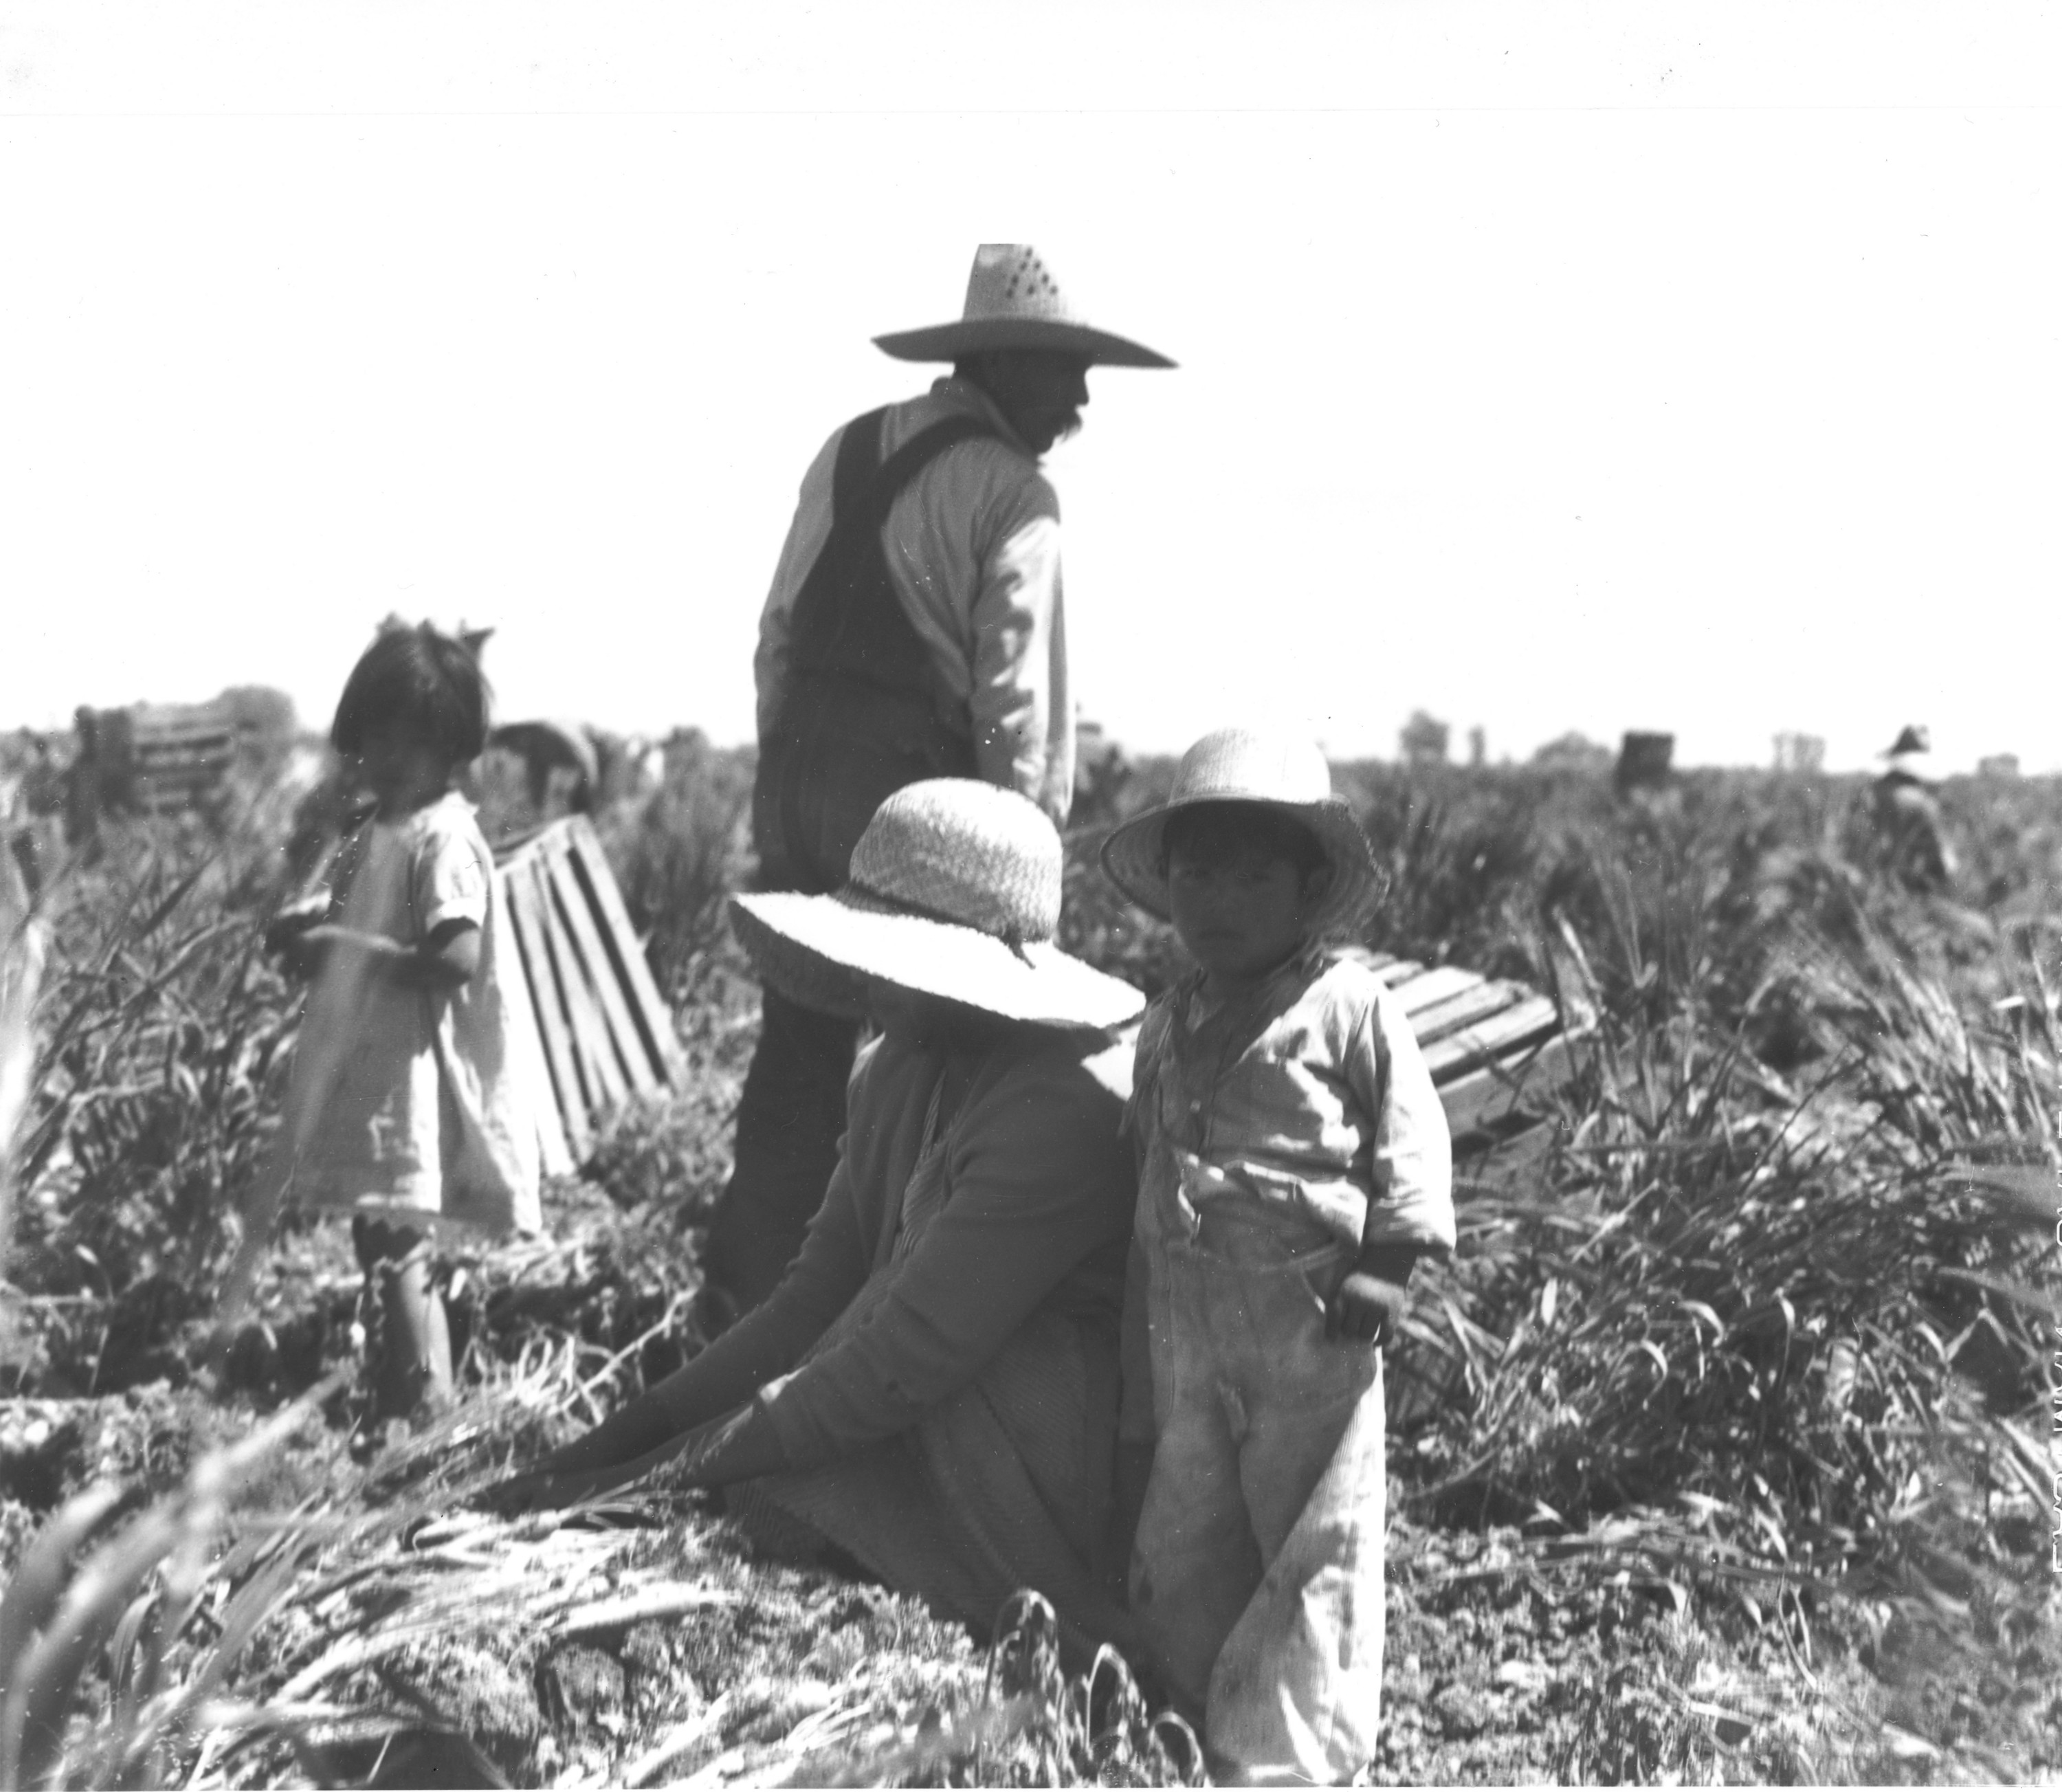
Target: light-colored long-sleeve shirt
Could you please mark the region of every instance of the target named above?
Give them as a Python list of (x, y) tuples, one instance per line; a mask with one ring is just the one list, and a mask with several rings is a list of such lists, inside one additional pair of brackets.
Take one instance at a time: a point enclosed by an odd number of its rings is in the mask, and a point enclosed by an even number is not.
[(1161, 1221), (1216, 1198), (1249, 1204), (1298, 1248), (1326, 1243), (1406, 1243), (1450, 1249), (1454, 1241), (1450, 1135), (1444, 1110), (1402, 1008), (1377, 976), (1361, 964), (1314, 951), (1301, 954), (1238, 1002), (1213, 1000), (1200, 972), (1184, 979), (1148, 1008), (1137, 1046), (1133, 1119), (1142, 1153), (1141, 1201)]
[(1366, 966), (1314, 949), (1298, 955), (1242, 1000), (1213, 1000), (1197, 971), (1156, 999), (1141, 1021), (1129, 1120), (1141, 1167), (1123, 1321), (1121, 1436), (1134, 1447), (1155, 1437), (1149, 1292), (1163, 1241), (1192, 1232), (1210, 1207), (1268, 1225), (1294, 1252), (1350, 1249), (1365, 1243), (1402, 1243), (1450, 1249), (1455, 1241), (1449, 1125), (1427, 1067), (1399, 1004)]
[[(897, 497), (883, 531), (889, 579), (909, 619), (934, 659), (945, 691), (968, 709), (978, 773), (985, 780), (1025, 794), (1062, 824), (1072, 804), (1075, 748), (1065, 635), (1057, 496), (1033, 455), (984, 392), (958, 379), (941, 379), (927, 395), (889, 408), (881, 447), (887, 455), (930, 425), (958, 414), (977, 415), (997, 434), (954, 444), (929, 463)], [(759, 734), (763, 743), (774, 728), (786, 685), (789, 623), (795, 602), (831, 531), (834, 471), (843, 428), (834, 433), (808, 468), (762, 615), (755, 663)]]
[(1077, 1321), (1084, 1339), (1099, 1335), (1113, 1361), (1136, 1186), (1130, 1149), (1121, 1134), (1121, 1100), (1066, 1042), (1028, 1032), (989, 1052), (941, 1136), (938, 1205), (911, 1241), (898, 1244), (905, 1198), (924, 1148), (931, 1098), (944, 1067), (941, 1055), (885, 1036), (862, 1052), (851, 1082), (845, 1148), (801, 1251), (775, 1293), (681, 1372), (697, 1384), (681, 1397), (699, 1413), (750, 1397), (769, 1364), (788, 1370), (758, 1388), (793, 1469), (820, 1465), (905, 1430), (971, 1381), (1035, 1313)]

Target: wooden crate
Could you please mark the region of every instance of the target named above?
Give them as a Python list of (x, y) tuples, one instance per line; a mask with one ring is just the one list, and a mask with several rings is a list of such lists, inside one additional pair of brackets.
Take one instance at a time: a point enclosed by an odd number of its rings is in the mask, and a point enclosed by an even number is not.
[(1387, 954), (1356, 953), (1401, 1000), (1446, 1111), (1450, 1129), (1464, 1156), (1469, 1145), (1486, 1145), (1539, 1115), (1543, 1098), (1574, 1072), (1576, 1044), (1553, 1000), (1520, 983), (1487, 978), (1457, 967), (1427, 968)]
[[(1542, 1116), (1545, 1099), (1574, 1072), (1581, 1040), (1594, 1016), (1579, 1010), (1564, 1016), (1553, 1000), (1520, 983), (1486, 978), (1454, 967), (1430, 968), (1385, 954), (1357, 953), (1400, 999), (1442, 1098), (1454, 1143), (1454, 1200), (1463, 1210), (1470, 1199), (1494, 1195), (1522, 1197), (1535, 1185), (1551, 1134)], [(1391, 1359), (1386, 1399), (1389, 1424), (1399, 1432), (1460, 1395), (1466, 1375), (1464, 1358), (1450, 1346), (1446, 1354), (1412, 1348)]]
[(676, 1086), (683, 1068), (670, 1011), (657, 991), (594, 830), (584, 816), (558, 820), (496, 851), (498, 881), (528, 1001), (527, 1007), (564, 1134), (556, 1168), (568, 1168), (588, 1157), (605, 1114), (624, 1099)]

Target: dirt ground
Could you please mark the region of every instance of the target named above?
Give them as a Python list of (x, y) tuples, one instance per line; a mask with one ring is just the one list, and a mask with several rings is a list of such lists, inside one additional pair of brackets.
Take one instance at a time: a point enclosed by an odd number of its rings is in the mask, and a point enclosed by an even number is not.
[[(295, 1437), (242, 1494), (228, 1535), (249, 1515), (325, 1509), (335, 1536), (310, 1535), (292, 1598), (259, 1632), (232, 1675), (244, 1694), (323, 1702), (355, 1714), (312, 1741), (256, 1740), (207, 1766), (236, 1783), (728, 1783), (893, 1778), (965, 1783), (1060, 1778), (1069, 1695), (1087, 1729), (1122, 1730), (1109, 1682), (1069, 1691), (1062, 1674), (1019, 1691), (1048, 1726), (997, 1741), (981, 1728), (992, 1662), (981, 1640), (862, 1578), (768, 1554), (704, 1495), (646, 1489), (579, 1520), (499, 1521), (461, 1509), (462, 1493), (573, 1428), (556, 1350), (572, 1352), (598, 1405), (628, 1353), (658, 1373), (693, 1339), (689, 1269), (667, 1281), (655, 1263), (692, 1264), (692, 1236), (568, 1186), (555, 1241), (479, 1253), (451, 1266), (475, 1385), (439, 1433), (372, 1445), (345, 1393)], [(2041, 1779), (2062, 1772), (2062, 1613), (2042, 1553), (1996, 1552), (1993, 1576), (1931, 1624), (1913, 1621), (1909, 1601), (1747, 1596), (1718, 1582), (1683, 1586), (1537, 1533), (1422, 1522), (1406, 1453), (1393, 1461), (1385, 1736), (1369, 1775), (1377, 1784), (1659, 1781), (1945, 1782)], [(122, 1480), (142, 1495), (174, 1486), (198, 1455), (354, 1353), (357, 1282), (339, 1228), (317, 1228), (291, 1238), (276, 1264), (229, 1405), (173, 1377), (98, 1398), (14, 1401), (0, 1417), (0, 1570), (55, 1504), (94, 1481)], [(1184, 1766), (1178, 1740), (1153, 1755), (1149, 1686), (1105, 1778), (1165, 1779)]]

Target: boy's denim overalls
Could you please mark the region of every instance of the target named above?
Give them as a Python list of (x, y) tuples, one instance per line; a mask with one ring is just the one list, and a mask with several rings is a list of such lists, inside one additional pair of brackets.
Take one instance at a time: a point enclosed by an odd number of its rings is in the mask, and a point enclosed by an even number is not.
[(1197, 979), (1157, 1002), (1141, 1033), (1133, 1118), (1144, 1157), (1137, 1231), (1151, 1366), (1153, 1469), (1131, 1565), (1132, 1602), (1159, 1667), (1181, 1698), (1201, 1712), (1213, 1771), (1250, 1782), (1343, 1780), (1373, 1754), (1378, 1728), (1384, 1610), (1385, 1428), (1381, 1357), (1365, 1342), (1326, 1337), (1326, 1306), (1367, 1237), (1450, 1245), (1450, 1150), (1443, 1110), (1402, 1013), (1364, 967), (1307, 954), (1282, 969), (1240, 1012), (1203, 1016)]

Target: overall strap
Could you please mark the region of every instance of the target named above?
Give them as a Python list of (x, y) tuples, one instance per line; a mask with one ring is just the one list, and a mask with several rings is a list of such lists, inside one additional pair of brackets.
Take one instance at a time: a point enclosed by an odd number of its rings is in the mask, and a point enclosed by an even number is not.
[(906, 609), (890, 572), (883, 529), (894, 500), (925, 466), (957, 443), (997, 431), (973, 416), (950, 416), (922, 431), (891, 455), (881, 453), (889, 416), (884, 409), (848, 423), (835, 454), (829, 533), (797, 592), (788, 620), (787, 684), (779, 714), (764, 740), (755, 784), (753, 828), (763, 862), (792, 888), (832, 890), (846, 878), (852, 848), (881, 800), (921, 778), (975, 776), (977, 763), (970, 716), (948, 688), (934, 655)]
[(965, 414), (946, 418), (921, 431), (890, 455), (882, 456), (889, 413), (884, 409), (867, 414), (847, 426), (835, 460), (830, 534), (798, 594), (790, 622), (790, 662), (797, 672), (907, 695), (929, 704), (937, 684), (930, 657), (893, 588), (881, 532), (896, 498), (927, 465), (958, 442), (997, 434), (990, 425)]
[[(877, 526), (885, 523), (894, 502), (908, 484), (933, 460), (959, 442), (980, 438), (998, 439), (993, 428), (977, 417), (961, 413), (945, 419), (919, 432), (882, 462), (874, 484), (873, 501), (877, 513)], [(874, 415), (885, 419), (884, 412)]]

